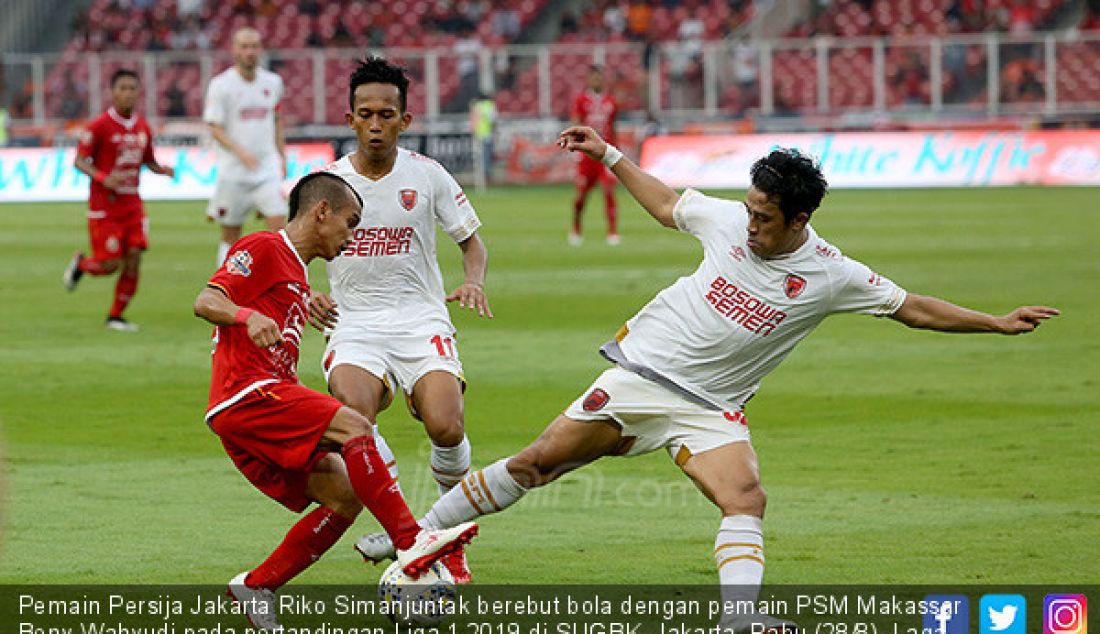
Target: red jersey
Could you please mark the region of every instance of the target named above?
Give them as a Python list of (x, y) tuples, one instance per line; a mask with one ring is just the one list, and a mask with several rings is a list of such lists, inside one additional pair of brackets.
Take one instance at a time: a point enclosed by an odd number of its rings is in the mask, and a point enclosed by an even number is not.
[(596, 93), (586, 89), (575, 98), (572, 111), (572, 116), (579, 121), (581, 125), (592, 127), (604, 140), (611, 144), (615, 144), (614, 124), (617, 114), (617, 105), (608, 92)]
[(307, 268), (283, 230), (277, 233), (258, 232), (247, 235), (233, 245), (224, 263), (207, 284), (224, 292), (234, 303), (261, 313), (281, 325), (282, 343), (264, 348), (257, 347), (250, 338), (246, 325), (215, 326), (213, 364), (207, 419), (236, 403), (255, 388), (277, 382), (298, 382), (296, 371), (302, 334), (307, 318), (309, 291)]
[(93, 180), (90, 188), (89, 209), (96, 211), (109, 212), (113, 210), (126, 209), (141, 201), (138, 192), (139, 178), (142, 164), (154, 161), (151, 129), (143, 117), (135, 113), (128, 119), (123, 117), (112, 107), (91, 122), (82, 134), (77, 150), (78, 160), (90, 158), (95, 168), (106, 176), (113, 173), (122, 177), (121, 185), (114, 191)]

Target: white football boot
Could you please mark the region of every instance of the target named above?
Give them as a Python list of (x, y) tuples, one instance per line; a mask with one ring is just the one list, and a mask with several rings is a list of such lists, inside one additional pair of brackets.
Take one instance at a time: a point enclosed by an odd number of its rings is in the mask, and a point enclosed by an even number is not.
[(422, 575), (436, 561), (448, 554), (460, 549), (471, 541), (478, 531), (477, 523), (465, 522), (454, 527), (437, 530), (422, 529), (417, 535), (415, 541), (408, 549), (403, 550), (397, 549), (397, 560), (401, 565), (404, 572), (414, 579)]
[(387, 560), (396, 559), (396, 550), (392, 541), (385, 532), (368, 534), (363, 536), (355, 543), (355, 549), (361, 554), (363, 558), (373, 564), (377, 564)]
[(278, 621), (276, 610), (276, 601), (274, 592), (267, 589), (254, 589), (245, 585), (245, 580), (248, 574), (246, 570), (229, 581), (227, 595), (242, 607), (247, 617), (255, 628), (275, 634), (280, 634), (284, 631), (283, 627)]

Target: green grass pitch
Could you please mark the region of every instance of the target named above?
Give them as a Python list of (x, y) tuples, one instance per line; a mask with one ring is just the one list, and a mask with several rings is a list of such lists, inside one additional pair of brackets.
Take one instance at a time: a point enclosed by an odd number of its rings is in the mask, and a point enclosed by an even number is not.
[[(1097, 583), (1100, 470), (1096, 467), (1100, 413), (1100, 292), (1098, 190), (1021, 188), (923, 191), (834, 191), (813, 222), (824, 238), (909, 289), (1000, 314), (1026, 302), (1055, 305), (1065, 313), (1028, 337), (966, 336), (911, 331), (891, 321), (861, 316), (833, 316), (769, 377), (747, 410), (770, 499), (766, 523), (768, 583)], [(0, 325), (0, 407), (7, 487), (0, 538), (0, 583), (221, 583), (266, 557), (296, 517), (252, 489), (234, 469), (202, 421), (209, 379), (210, 327), (191, 315), (191, 302), (213, 270), (216, 229), (203, 221), (204, 203), (150, 203), (151, 239), (139, 291), (128, 316), (143, 327), (134, 336), (103, 330), (113, 281), (86, 278), (71, 296), (58, 283), (72, 250), (87, 246), (82, 203), (0, 206), (2, 321)], [(602, 199), (590, 199), (586, 244), (576, 250), (564, 244), (572, 189), (528, 186), (472, 195), (490, 252), (489, 297), (497, 318), (489, 322), (453, 310), (469, 385), (466, 417), (476, 465), (482, 466), (522, 448), (606, 366), (595, 349), (656, 292), (694, 269), (702, 253), (694, 238), (661, 228), (620, 190), (623, 244), (615, 249), (603, 245)], [(711, 552), (718, 516), (662, 452), (634, 459), (606, 459), (483, 521), (482, 534), (468, 552), (480, 583), (715, 583)], [(400, 460), (402, 484), (417, 514), (426, 510), (436, 493), (427, 472), (425, 434), (400, 406), (379, 419)], [(373, 583), (381, 569), (365, 568), (350, 546), (357, 534), (377, 528), (365, 513), (341, 543), (298, 580), (307, 583)], [(311, 330), (303, 347), (301, 373), (304, 383), (321, 390), (321, 337)], [(444, 240), (439, 244), (448, 288), (460, 280), (459, 250)], [(311, 267), (317, 287), (325, 288), (320, 262)]]

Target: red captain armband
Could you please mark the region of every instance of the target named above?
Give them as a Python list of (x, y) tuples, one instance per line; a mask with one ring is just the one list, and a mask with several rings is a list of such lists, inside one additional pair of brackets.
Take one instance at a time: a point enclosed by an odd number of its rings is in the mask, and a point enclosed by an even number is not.
[(245, 325), (250, 315), (254, 313), (254, 309), (243, 307), (236, 312), (234, 319), (234, 324), (241, 325)]

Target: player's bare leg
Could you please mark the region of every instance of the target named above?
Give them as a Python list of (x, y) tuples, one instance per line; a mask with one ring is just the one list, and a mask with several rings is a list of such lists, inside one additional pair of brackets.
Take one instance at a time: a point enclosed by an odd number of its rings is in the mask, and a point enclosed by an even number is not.
[[(453, 526), (486, 514), (497, 512), (509, 507), (523, 497), (528, 489), (549, 483), (568, 472), (583, 466), (603, 456), (622, 453), (627, 444), (617, 424), (610, 419), (597, 421), (578, 421), (562, 415), (556, 418), (532, 444), (514, 456), (502, 459), (483, 469), (474, 471), (464, 478), (459, 485), (441, 497), (421, 520), (421, 524), (429, 529)], [(356, 547), (363, 553), (373, 553), (372, 557), (384, 558), (388, 545), (383, 534), (366, 535), (359, 540)]]
[[(413, 412), (423, 423), (431, 442), (430, 466), (442, 496), (452, 489), (469, 473), (471, 451), (469, 442), (464, 430), (464, 404), (460, 379), (447, 371), (437, 370), (426, 374), (418, 380), (414, 386), (411, 400)], [(472, 577), (463, 551), (457, 551), (442, 560), (458, 584), (470, 583)]]
[[(755, 604), (763, 578), (764, 562), (762, 521), (766, 505), (766, 494), (761, 484), (757, 457), (750, 442), (735, 442), (690, 457), (682, 466), (684, 473), (690, 477), (707, 498), (719, 508), (723, 516), (716, 539), (714, 556), (718, 569), (724, 605), (746, 605), (736, 602), (747, 601)], [(798, 627), (791, 623), (750, 613), (724, 615), (719, 624), (736, 632), (794, 632)]]
[(606, 241), (609, 246), (615, 246), (619, 245), (621, 241), (617, 228), (617, 207), (615, 193), (616, 181), (612, 175), (608, 172), (602, 180), (601, 184), (603, 189), (605, 214), (607, 219), (607, 236)]
[(264, 216), (266, 226), (269, 231), (277, 232), (285, 227), (286, 223), (286, 216), (282, 215), (276, 215), (272, 216)]
[(83, 251), (78, 251), (72, 257), (63, 274), (62, 281), (64, 287), (70, 292), (74, 290), (84, 274), (95, 276), (103, 276), (113, 274), (120, 267), (122, 262), (121, 258), (99, 259), (88, 257)]
[(433, 475), (439, 486), (441, 495), (452, 489), (469, 472), (470, 460), (470, 446), (464, 430), (464, 404), (460, 379), (449, 372), (438, 370), (427, 373), (416, 382), (412, 395), (412, 403), (415, 414), (423, 423), (432, 444), (431, 465)]
[(123, 318), (122, 314), (129, 304), (137, 289), (139, 278), (142, 251), (138, 249), (129, 249), (121, 261), (121, 271), (117, 281), (114, 293), (114, 299), (106, 321), (106, 327), (112, 330), (124, 332), (136, 332), (138, 327)]
[[(389, 406), (393, 398), (393, 393), (383, 380), (364, 369), (354, 365), (342, 364), (335, 367), (329, 375), (329, 390), (333, 396), (370, 420), (376, 420), (377, 414)], [(374, 429), (376, 445), (385, 462), (391, 476), (394, 480), (398, 481), (398, 467), (393, 453), (375, 425)]]
[[(314, 563), (338, 541), (352, 524), (363, 507), (350, 484), (344, 462), (336, 454), (328, 453), (320, 459), (309, 476), (306, 491), (307, 497), (319, 503), (319, 507), (306, 515), (291, 528), (282, 542), (268, 558), (253, 570), (243, 573), (230, 582), (229, 594), (245, 608), (248, 617), (254, 626), (272, 631), (279, 631), (274, 592)], [(263, 603), (265, 608), (258, 608), (258, 602)]]
[(219, 267), (224, 262), (229, 250), (234, 243), (241, 238), (242, 232), (242, 227), (222, 224), (220, 227), (220, 242), (218, 250), (218, 259), (217, 263)]
[(593, 180), (586, 177), (582, 177), (577, 180), (576, 185), (577, 189), (573, 204), (572, 228), (568, 238), (568, 241), (571, 246), (580, 246), (583, 242), (582, 222), (583, 214), (587, 198), (589, 193), (595, 184)]
[(397, 548), (397, 558), (406, 573), (415, 578), (442, 557), (468, 543), (477, 534), (477, 525), (465, 523), (443, 530), (422, 530), (411, 513), (377, 449), (372, 421), (345, 405), (338, 410), (322, 437), (322, 445), (338, 445), (347, 469), (348, 479), (356, 495), (383, 527)]

